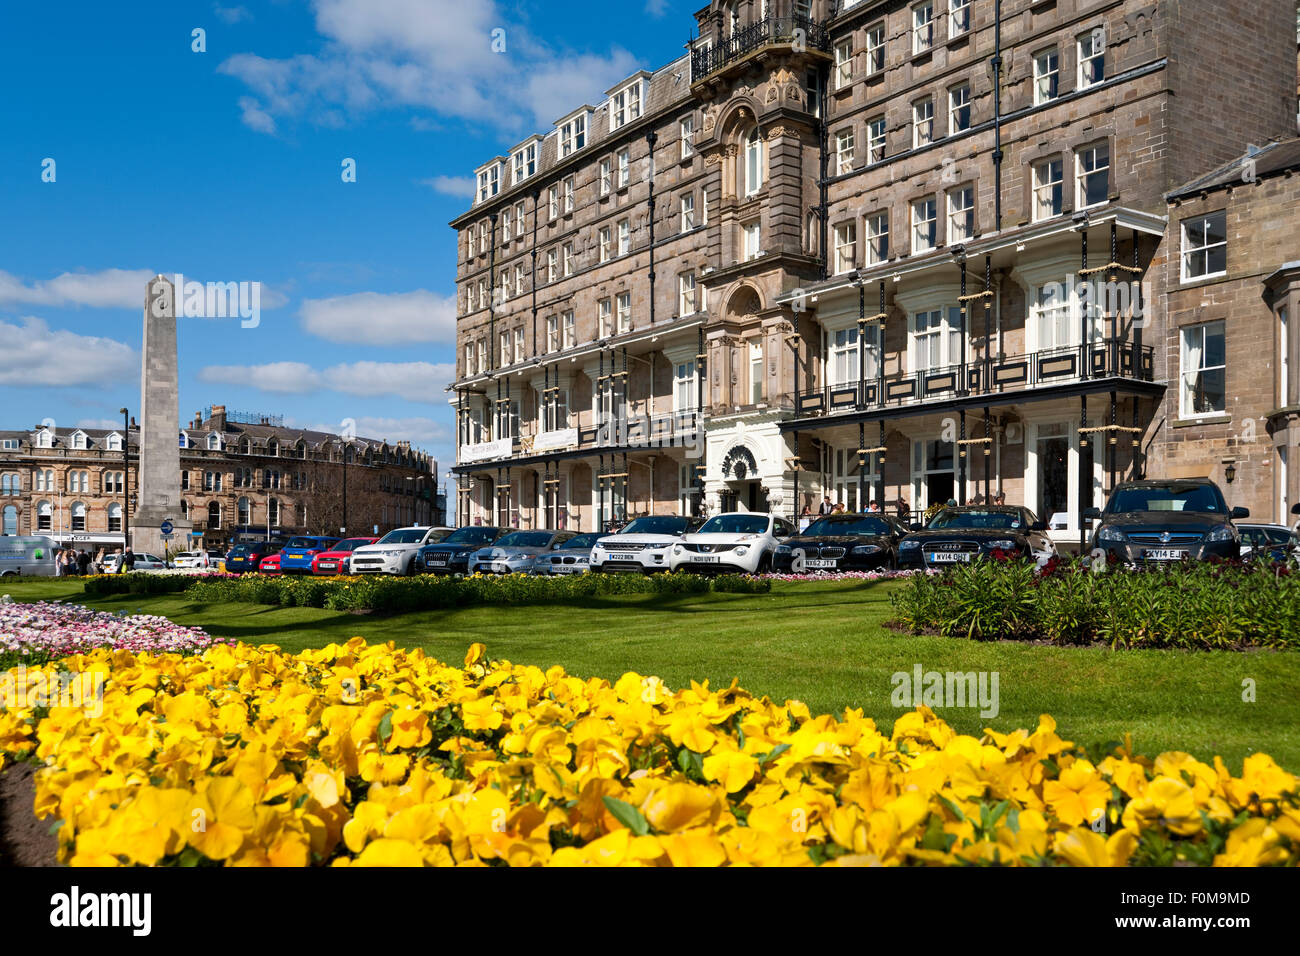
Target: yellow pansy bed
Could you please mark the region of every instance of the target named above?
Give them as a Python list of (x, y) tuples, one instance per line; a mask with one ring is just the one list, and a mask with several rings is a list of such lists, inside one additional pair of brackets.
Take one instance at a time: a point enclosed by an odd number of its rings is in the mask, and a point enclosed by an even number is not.
[(615, 683), (486, 659), (482, 645), (473, 645), (463, 667), (359, 639), (291, 655), (274, 647), (218, 646), (191, 657), (102, 651), (61, 661), (61, 670), (100, 672), (106, 677), (102, 707), (0, 710), (0, 755), (37, 762), (35, 813), (58, 820), (59, 858), (74, 865), (540, 865), (1064, 864), (1081, 866), (1138, 864), (1295, 865), (1300, 857), (1300, 782), (1264, 754), (1249, 757), (1240, 778), (1179, 752), (1140, 758), (1127, 746), (1094, 758), (1058, 736), (1048, 715), (1033, 732), (960, 736), (925, 707), (903, 714), (887, 736), (859, 711), (814, 716), (799, 702), (777, 704), (732, 686), (718, 691), (701, 684), (673, 693), (656, 679), (629, 673)]

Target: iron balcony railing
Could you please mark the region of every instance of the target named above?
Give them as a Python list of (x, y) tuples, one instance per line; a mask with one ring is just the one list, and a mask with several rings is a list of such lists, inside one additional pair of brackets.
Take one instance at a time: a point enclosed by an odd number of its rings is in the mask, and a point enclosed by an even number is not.
[(804, 14), (780, 17), (768, 16), (750, 25), (737, 30), (727, 37), (709, 47), (691, 51), (691, 72), (692, 82), (699, 80), (763, 47), (771, 45), (800, 46), (825, 52), (830, 50), (830, 33), (828, 25)]
[(962, 364), (883, 376), (820, 388), (797, 395), (796, 412), (801, 417), (831, 415), (919, 403), (930, 400), (993, 395), (1086, 378), (1122, 377), (1147, 382), (1154, 381), (1154, 348), (1119, 339), (1102, 339), (1081, 347), (1049, 349), (1031, 353), (983, 359)]

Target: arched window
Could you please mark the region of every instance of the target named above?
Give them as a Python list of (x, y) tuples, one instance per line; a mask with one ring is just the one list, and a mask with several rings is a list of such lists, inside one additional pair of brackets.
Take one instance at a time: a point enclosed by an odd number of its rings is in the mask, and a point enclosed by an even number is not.
[(0, 495), (7, 496), (17, 495), (19, 493), (18, 480), (18, 476), (10, 474), (0, 475)]
[(71, 504), (71, 530), (74, 532), (82, 532), (86, 531), (86, 507), (84, 503), (78, 501)]
[(268, 442), (267, 449), (267, 454), (271, 456), (279, 456), (279, 446), (276, 440), (273, 439)]
[(753, 195), (761, 189), (765, 176), (765, 167), (763, 143), (757, 127), (752, 130), (746, 140), (744, 153), (745, 161), (745, 196)]
[[(111, 533), (120, 533), (122, 530), (122, 506), (116, 502), (109, 505), (107, 512), (108, 520), (108, 531)], [(186, 503), (182, 500), (182, 514), (186, 515)]]
[(38, 501), (37, 508), (37, 531), (47, 531), (52, 530), (52, 510), (51, 503), (47, 500)]
[(277, 498), (270, 498), (268, 502), (268, 520), (271, 525), (275, 526), (280, 524), (280, 504)]
[(18, 508), (10, 504), (3, 509), (3, 513), (2, 522), (0, 522), (0, 530), (6, 535), (17, 535), (18, 531)]
[(208, 510), (208, 530), (221, 529), (221, 507), (219, 502), (214, 501), (209, 503)]
[(51, 448), (53, 445), (53, 434), (48, 430), (42, 430), (38, 435), (38, 439), (37, 444), (39, 448)]
[(220, 433), (213, 433), (208, 436), (207, 443), (207, 450), (221, 450), (221, 437)]
[(247, 527), (251, 525), (251, 500), (247, 497), (239, 497), (237, 504), (237, 521), (239, 525)]

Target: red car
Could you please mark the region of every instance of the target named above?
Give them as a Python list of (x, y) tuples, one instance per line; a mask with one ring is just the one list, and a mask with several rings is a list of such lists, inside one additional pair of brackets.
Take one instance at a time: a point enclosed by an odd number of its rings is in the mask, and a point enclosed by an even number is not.
[(281, 572), (281, 555), (279, 551), (275, 553), (268, 555), (262, 559), (258, 566), (258, 573), (266, 575), (279, 575)]
[(312, 573), (316, 575), (329, 575), (348, 574), (351, 555), (354, 550), (363, 546), (375, 543), (379, 539), (375, 537), (357, 537), (343, 540), (334, 545), (328, 550), (316, 555), (312, 562)]

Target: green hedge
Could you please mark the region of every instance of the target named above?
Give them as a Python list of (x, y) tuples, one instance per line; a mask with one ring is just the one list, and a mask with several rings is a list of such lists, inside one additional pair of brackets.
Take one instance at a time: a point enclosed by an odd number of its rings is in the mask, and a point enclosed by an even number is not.
[(326, 608), (334, 610), (373, 610), (387, 613), (437, 609), (482, 604), (538, 604), (620, 594), (652, 593), (663, 594), (697, 594), (710, 592), (765, 593), (771, 590), (770, 581), (733, 574), (710, 578), (683, 573), (661, 573), (648, 576), (587, 574), (559, 577), (515, 575), (456, 578), (447, 576), (316, 578), (245, 576), (194, 581), (186, 593), (196, 601), (212, 603), (233, 602)]
[(900, 625), (913, 633), (931, 633), (985, 640), (1044, 640), (1060, 644), (1104, 643), (1114, 647), (1149, 647), (1210, 649), (1255, 647), (1300, 648), (1300, 574), (1285, 566), (1186, 563), (1164, 568), (1134, 569), (1116, 565), (1095, 573), (1076, 564), (1057, 561), (1041, 572), (1027, 561), (983, 561), (957, 567), (946, 575), (916, 575), (890, 597)]
[(120, 594), (170, 594), (184, 592), (195, 582), (195, 578), (187, 575), (157, 574), (138, 572), (131, 573), (93, 576), (83, 579), (83, 589), (85, 594), (93, 596), (104, 596)]

